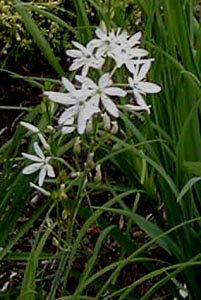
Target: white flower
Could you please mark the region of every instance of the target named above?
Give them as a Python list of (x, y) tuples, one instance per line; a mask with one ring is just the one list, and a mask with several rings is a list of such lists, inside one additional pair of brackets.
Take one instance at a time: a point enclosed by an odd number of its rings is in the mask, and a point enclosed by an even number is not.
[(42, 186), (44, 182), (46, 176), (53, 178), (55, 175), (53, 168), (49, 163), (51, 157), (45, 157), (40, 147), (36, 141), (33, 146), (36, 155), (29, 154), (27, 153), (22, 153), (23, 157), (24, 157), (34, 162), (34, 163), (25, 167), (22, 171), (23, 174), (31, 174), (35, 172), (40, 170), (39, 175), (38, 182), (39, 186)]
[(76, 79), (81, 82), (86, 89), (88, 89), (89, 97), (91, 102), (92, 101), (93, 102), (95, 106), (99, 106), (100, 102), (100, 100), (102, 104), (106, 110), (109, 114), (115, 117), (119, 117), (119, 113), (118, 109), (115, 104), (111, 99), (110, 97), (113, 96), (119, 97), (123, 97), (126, 95), (126, 91), (122, 89), (117, 87), (113, 87), (113, 82), (111, 78), (109, 73), (104, 73), (100, 78), (97, 85), (91, 78), (80, 76), (76, 76)]
[(67, 107), (61, 115), (58, 120), (59, 124), (63, 126), (62, 133), (68, 133), (72, 132), (75, 128), (74, 121), (76, 118), (77, 122), (77, 130), (79, 134), (83, 134), (86, 128), (87, 121), (95, 114), (96, 114), (100, 111), (96, 103), (95, 99), (88, 99), (89, 94), (89, 90), (86, 86), (81, 86), (80, 89), (76, 89), (74, 85), (66, 78), (62, 77), (62, 81), (65, 87), (69, 91), (68, 93), (52, 92), (45, 92), (45, 96), (46, 95), (53, 101), (58, 103), (63, 104)]
[(97, 53), (97, 55), (101, 56), (105, 56), (106, 55), (110, 56), (111, 52), (121, 43), (126, 40), (127, 36), (127, 34), (125, 31), (120, 34), (119, 30), (117, 36), (114, 30), (108, 33), (106, 28), (105, 23), (101, 23), (101, 24), (100, 28), (97, 28), (96, 33), (97, 38), (95, 38), (88, 43), (90, 47), (96, 49)]
[(93, 100), (91, 101), (82, 101), (77, 100), (73, 103), (75, 104), (69, 108), (65, 109), (65, 110), (62, 114), (59, 119), (59, 123), (64, 125), (63, 132), (65, 133), (72, 132), (73, 130), (72, 121), (76, 116), (77, 120), (77, 130), (79, 134), (83, 134), (86, 128), (87, 122), (93, 115), (99, 113), (99, 108), (95, 105)]
[(118, 68), (119, 68), (124, 64), (130, 72), (134, 74), (135, 68), (135, 62), (136, 58), (142, 57), (147, 55), (148, 53), (146, 50), (136, 47), (140, 42), (141, 36), (141, 32), (136, 33), (129, 38), (127, 31), (123, 31), (119, 28), (108, 33), (106, 27), (104, 23), (102, 23), (100, 28), (96, 29), (96, 34), (97, 38), (94, 39), (89, 42), (90, 47), (96, 49), (96, 54), (99, 56), (108, 56), (114, 59)]
[(113, 49), (110, 54), (110, 58), (111, 56), (115, 61), (118, 68), (122, 67), (124, 64), (128, 70), (132, 73), (134, 73), (136, 69), (135, 65), (137, 61), (136, 59), (138, 59), (142, 57), (147, 55), (148, 53), (146, 50), (141, 48), (135, 47), (138, 44), (141, 37), (141, 32), (139, 32), (128, 38), (122, 38), (117, 46), (113, 48)]
[(135, 72), (133, 74), (133, 78), (129, 77), (128, 80), (129, 84), (132, 89), (134, 98), (137, 105), (129, 104), (125, 105), (125, 108), (131, 111), (137, 111), (146, 110), (149, 114), (150, 112), (150, 105), (147, 105), (143, 97), (143, 95), (160, 92), (161, 88), (156, 84), (151, 82), (146, 82), (145, 79), (146, 75), (150, 68), (152, 59), (147, 59), (149, 60), (143, 60), (142, 66), (139, 59), (139, 63), (136, 64)]
[(72, 42), (73, 44), (77, 49), (71, 49), (66, 51), (66, 54), (69, 56), (74, 58), (74, 60), (72, 64), (69, 69), (70, 71), (76, 70), (82, 67), (83, 67), (82, 71), (82, 75), (86, 75), (87, 74), (90, 67), (97, 69), (101, 69), (104, 63), (104, 59), (102, 57), (95, 54), (94, 53), (94, 46), (93, 48), (89, 42), (85, 47), (81, 44), (77, 42)]
[(160, 92), (161, 88), (156, 84), (151, 82), (147, 82), (144, 80), (151, 66), (151, 61), (153, 60), (148, 59), (147, 60), (143, 60), (143, 64), (141, 65), (142, 62), (139, 59), (139, 63), (136, 64), (135, 72), (133, 74), (133, 78), (129, 77), (128, 80), (130, 85), (133, 89), (133, 91), (143, 94), (149, 93), (151, 94)]
[(146, 55), (149, 53), (145, 50), (140, 48), (130, 48), (125, 44), (124, 46), (120, 46), (113, 50), (111, 54), (111, 56), (115, 61), (118, 68), (123, 67), (121, 66), (125, 65), (129, 72), (134, 73), (136, 69), (135, 65), (136, 61), (135, 57), (141, 57)]

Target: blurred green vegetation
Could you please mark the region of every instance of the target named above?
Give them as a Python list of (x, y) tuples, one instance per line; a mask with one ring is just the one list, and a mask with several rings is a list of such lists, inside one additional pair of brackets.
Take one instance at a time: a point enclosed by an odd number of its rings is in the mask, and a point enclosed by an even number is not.
[[(145, 47), (155, 60), (149, 78), (163, 87), (160, 95), (147, 97), (147, 102), (152, 104), (152, 114), (139, 121), (135, 116), (129, 120), (126, 114), (120, 117), (121, 133), (113, 137), (101, 135), (96, 138), (96, 165), (100, 164), (103, 171), (102, 182), (95, 183), (90, 176), (90, 181), (85, 184), (86, 169), (78, 179), (69, 177), (66, 170), (59, 174), (57, 187), (49, 200), (39, 202), (38, 207), (20, 228), (18, 222), (34, 194), (29, 189), (29, 178), (23, 176), (20, 169), (22, 166), (21, 149), (27, 147), (28, 141), (34, 141), (21, 126), (16, 126), (16, 131), (5, 144), (0, 147), (0, 156), (2, 165), (1, 178), (2, 185), (0, 189), (1, 200), (0, 204), (1, 260), (21, 259), (27, 264), (24, 278), (18, 285), (20, 300), (45, 299), (44, 292), (48, 293), (48, 300), (62, 299), (71, 300), (88, 299), (151, 300), (180, 298), (178, 291), (185, 282), (192, 300), (200, 298), (201, 233), (201, 191), (200, 187), (201, 135), (200, 125), (201, 113), (201, 44), (200, 1), (192, 0), (129, 0), (123, 1), (105, 0), (28, 1), (18, 7), (12, 3), (23, 3), (15, 0), (11, 1), (0, 1), (3, 19), (1, 30), (1, 39), (4, 45), (1, 54), (3, 67), (9, 66), (12, 61), (37, 64), (36, 54), (45, 65), (47, 75), (51, 66), (60, 76), (60, 67), (55, 59), (65, 56), (65, 49), (71, 46), (72, 38), (84, 43), (92, 36), (95, 28), (103, 18), (109, 28), (116, 27), (126, 28), (131, 33), (142, 29)], [(22, 120), (38, 125), (41, 130), (55, 118), (53, 109), (44, 98), (42, 103), (36, 107), (32, 107)], [(64, 146), (60, 147), (60, 139), (54, 139), (61, 155), (67, 160), (73, 158), (78, 165), (78, 170), (82, 170), (83, 161), (92, 144), (90, 140), (83, 137), (80, 143), (84, 150), (80, 155), (75, 153), (73, 144), (75, 139), (63, 140)], [(16, 257), (14, 246), (20, 247), (21, 238), (34, 226), (36, 230), (35, 243)], [(55, 89), (54, 80), (27, 76), (24, 80), (37, 84), (41, 90)], [(130, 267), (132, 261), (135, 269), (131, 271), (131, 281), (127, 282), (122, 281), (122, 274), (126, 268)], [(47, 268), (42, 269), (39, 263), (46, 256)], [(53, 238), (48, 242), (48, 248), (43, 248), (50, 233), (49, 229)], [(39, 31), (43, 38), (34, 41), (33, 36), (37, 37)], [(32, 25), (27, 20), (27, 14), (33, 18)], [(57, 22), (53, 20), (53, 16), (58, 16)], [(98, 240), (96, 229), (100, 230)], [(125, 272), (127, 280), (130, 272)], [(142, 283), (141, 289), (135, 289)], [(44, 281), (49, 283), (44, 288)], [(89, 239), (91, 233), (93, 244)], [(104, 265), (106, 255), (108, 259)], [(12, 287), (9, 293), (13, 293)]]
[[(0, 30), (0, 38), (2, 45), (0, 52), (1, 67), (5, 67), (12, 64), (14, 62), (16, 63), (27, 60), (34, 60), (38, 50), (33, 39), (27, 31), (21, 17), (18, 13), (12, 1), (0, 0), (0, 13), (1, 17)], [(41, 32), (50, 44), (53, 51), (59, 58), (66, 47), (70, 40), (69, 31), (62, 27), (56, 22), (47, 17), (43, 12), (51, 13), (60, 18), (65, 20), (68, 23), (74, 26), (73, 22), (75, 18), (74, 14), (68, 10), (65, 9), (65, 1), (61, 0), (56, 1), (48, 0), (33, 0), (24, 2), (25, 8), (27, 4), (32, 6), (32, 10), (28, 5), (28, 12), (37, 24)], [(72, 4), (67, 6), (71, 8)]]

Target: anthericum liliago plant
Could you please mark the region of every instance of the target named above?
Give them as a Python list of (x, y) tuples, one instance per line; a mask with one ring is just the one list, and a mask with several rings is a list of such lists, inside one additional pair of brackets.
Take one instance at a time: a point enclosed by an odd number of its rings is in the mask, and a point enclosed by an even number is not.
[[(142, 35), (140, 31), (130, 36), (127, 31), (123, 31), (119, 28), (108, 32), (104, 22), (96, 31), (96, 37), (84, 45), (77, 42), (73, 42), (75, 49), (71, 49), (66, 51), (67, 56), (72, 58), (72, 63), (68, 70), (77, 72), (73, 81), (63, 77), (61, 79), (65, 92), (45, 91), (44, 94), (51, 101), (60, 105), (54, 114), (57, 121), (56, 130), (51, 123), (47, 127), (52, 128), (51, 133), (62, 136), (67, 135), (71, 136), (72, 133), (78, 137), (83, 135), (98, 134), (98, 129), (109, 131), (113, 134), (119, 130), (118, 119), (120, 113), (134, 113), (143, 112), (150, 113), (150, 107), (145, 100), (146, 94), (152, 94), (160, 92), (161, 88), (157, 84), (147, 81), (146, 77), (154, 60), (153, 58), (148, 58), (148, 52), (139, 46)], [(64, 158), (56, 157), (52, 154), (53, 144), (54, 140), (43, 133), (35, 126), (26, 122), (21, 122), (30, 132), (38, 136), (39, 142), (34, 142), (33, 147), (35, 154), (22, 153), (22, 156), (33, 162), (25, 167), (22, 172), (27, 175), (33, 173), (38, 172), (38, 185), (31, 183), (32, 186), (41, 191), (46, 195), (50, 195), (52, 191), (47, 191), (45, 186), (46, 178), (55, 178), (58, 174), (54, 167), (54, 161), (59, 160), (64, 162), (64, 169), (66, 165)], [(124, 72), (120, 83), (118, 74), (119, 70)], [(93, 148), (89, 152), (94, 154), (96, 147), (93, 142)], [(73, 174), (80, 175), (80, 170), (73, 170)], [(87, 163), (84, 163), (84, 169)]]

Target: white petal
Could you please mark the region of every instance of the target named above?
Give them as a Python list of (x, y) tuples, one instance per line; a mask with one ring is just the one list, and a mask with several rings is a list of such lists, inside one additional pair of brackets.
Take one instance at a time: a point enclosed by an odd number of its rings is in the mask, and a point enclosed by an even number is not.
[(81, 44), (75, 41), (72, 41), (72, 44), (79, 49), (84, 52), (86, 51), (86, 48)]
[(69, 126), (73, 125), (74, 121), (74, 117), (73, 117), (66, 119), (64, 123), (63, 121), (63, 125), (65, 126)]
[(50, 196), (52, 194), (50, 192), (38, 186), (31, 182), (30, 185), (30, 186), (34, 188), (46, 196)]
[(47, 166), (47, 173), (49, 177), (54, 178), (55, 177), (55, 173), (53, 167), (49, 164), (47, 164), (46, 168)]
[(99, 85), (101, 88), (105, 88), (104, 87), (112, 85), (113, 83), (110, 77), (110, 74), (108, 73), (106, 73), (102, 75), (99, 80)]
[(97, 56), (93, 58), (89, 61), (89, 66), (91, 66), (93, 68), (97, 69), (101, 69), (105, 61), (102, 57), (97, 57)]
[(137, 83), (138, 82), (145, 78), (147, 73), (148, 73), (149, 70), (151, 66), (151, 63), (148, 59), (148, 61), (144, 63), (141, 67), (136, 79), (137, 79)]
[(78, 59), (74, 61), (69, 68), (70, 71), (72, 71), (76, 70), (80, 68), (84, 65), (85, 61), (84, 63), (83, 59), (79, 60)]
[(89, 49), (95, 50), (94, 49), (99, 47), (101, 45), (101, 41), (98, 39), (91, 39), (93, 40), (89, 41), (88, 45), (87, 43)]
[(115, 117), (118, 117), (119, 116), (119, 112), (118, 109), (111, 99), (107, 97), (102, 97), (101, 99), (104, 106), (108, 113)]
[(133, 74), (135, 74), (136, 70), (136, 68), (134, 64), (135, 62), (135, 60), (129, 60), (125, 62), (125, 64), (128, 70)]
[(124, 104), (124, 108), (127, 108), (125, 109), (131, 112), (135, 112), (142, 111), (144, 110), (148, 112), (149, 115), (150, 113), (150, 107), (152, 107), (148, 105), (142, 106), (134, 105), (130, 104), (126, 104), (125, 106)]
[(93, 95), (87, 103), (90, 105), (94, 106), (98, 108), (99, 106), (100, 94), (97, 94)]
[(90, 105), (92, 104), (89, 102), (87, 103), (86, 104), (80, 113), (82, 115), (81, 117), (86, 120), (90, 119), (94, 114), (99, 113), (100, 110), (99, 107), (98, 107), (94, 105)]
[(82, 76), (86, 76), (89, 70), (89, 65), (85, 64), (83, 67), (81, 72)]
[(188, 294), (185, 290), (181, 289), (180, 288), (179, 293), (181, 296), (181, 297), (185, 299), (188, 295)]
[(157, 93), (161, 91), (160, 85), (159, 87), (157, 84), (149, 82), (139, 82), (138, 85), (139, 89), (146, 93)]
[(146, 106), (146, 103), (144, 99), (138, 91), (134, 89), (133, 91), (136, 103), (141, 106)]
[(50, 148), (50, 146), (45, 139), (41, 133), (39, 133), (38, 136), (42, 144), (46, 150), (49, 150)]
[(86, 128), (87, 122), (94, 114), (99, 112), (99, 108), (95, 106), (91, 105), (88, 102), (82, 109), (79, 113), (77, 123), (78, 121), (78, 132), (79, 134), (83, 134)]
[(83, 134), (86, 128), (86, 126), (87, 120), (84, 118), (83, 118), (82, 114), (79, 114), (78, 117), (77, 123), (78, 121), (77, 129), (79, 134)]
[(25, 154), (23, 151), (22, 156), (32, 161), (37, 162), (41, 162), (41, 158), (35, 155), (30, 154), (26, 153)]
[(102, 21), (101, 20), (100, 26), (101, 27), (96, 29), (96, 33), (97, 37), (101, 38), (100, 39), (104, 38), (107, 34), (107, 29), (106, 24)]
[(22, 171), (22, 173), (27, 175), (30, 174), (31, 174), (37, 171), (42, 168), (43, 163), (34, 163), (30, 165), (25, 167)]
[(76, 77), (75, 77), (77, 81), (80, 81), (78, 82), (83, 83), (84, 87), (86, 86), (88, 88), (92, 89), (96, 89), (97, 87), (97, 86), (93, 80), (89, 78), (84, 76), (76, 75)]
[(90, 105), (90, 109), (88, 109), (88, 115), (87, 120), (92, 117), (92, 115), (96, 114), (100, 112), (100, 108), (96, 105)]
[(141, 32), (138, 32), (136, 33), (132, 36), (131, 37), (129, 40), (129, 46), (131, 47), (135, 46), (135, 45), (140, 43), (139, 39), (140, 41), (142, 34)]
[(74, 57), (72, 58), (77, 58), (82, 56), (82, 52), (79, 50), (69, 49), (71, 50), (67, 50), (66, 52), (67, 56)]
[(47, 169), (46, 171), (46, 165), (43, 165), (43, 166), (40, 171), (39, 176), (38, 182), (39, 186), (42, 186), (44, 182), (46, 174)]
[(148, 51), (144, 49), (140, 48), (133, 48), (135, 49), (131, 49), (129, 52), (129, 56), (133, 57), (131, 58), (136, 57), (140, 58), (147, 55), (148, 55)]
[(73, 92), (75, 89), (74, 85), (66, 78), (64, 77), (62, 77), (62, 82), (64, 86), (69, 92)]
[(124, 108), (128, 111), (132, 112), (141, 111), (142, 110), (142, 106), (135, 105), (129, 104), (127, 104), (122, 107)]
[(21, 121), (20, 124), (21, 125), (27, 129), (34, 133), (38, 133), (39, 131), (39, 129), (35, 126), (27, 122)]
[(33, 147), (35, 151), (36, 154), (43, 160), (45, 160), (45, 157), (40, 147), (37, 142), (34, 142)]
[(72, 121), (73, 120), (75, 115), (78, 113), (79, 109), (78, 105), (75, 105), (67, 109), (63, 112), (59, 118), (58, 122), (60, 125), (63, 124), (67, 123), (68, 126), (69, 124), (70, 123), (71, 126), (72, 122), (71, 124), (70, 121)]
[(68, 105), (73, 104), (75, 103), (75, 99), (72, 97), (70, 97), (69, 93), (52, 92), (44, 92), (44, 95), (48, 96), (51, 101), (61, 104)]
[(75, 127), (71, 126), (63, 126), (62, 129), (63, 134), (68, 134), (72, 133), (75, 129)]
[(128, 82), (131, 88), (133, 89), (134, 85), (134, 79), (130, 77), (128, 78)]
[(105, 94), (107, 94), (113, 96), (118, 96), (122, 97), (126, 96), (127, 92), (122, 89), (117, 87), (109, 87), (104, 89)]

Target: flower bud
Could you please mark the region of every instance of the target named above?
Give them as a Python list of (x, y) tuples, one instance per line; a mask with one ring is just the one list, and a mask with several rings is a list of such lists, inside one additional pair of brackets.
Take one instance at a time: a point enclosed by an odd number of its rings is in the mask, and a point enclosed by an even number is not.
[(118, 131), (118, 125), (117, 121), (113, 121), (111, 122), (112, 124), (111, 133), (114, 134), (116, 134)]
[(101, 165), (99, 164), (98, 164), (95, 169), (96, 171), (94, 178), (95, 183), (96, 182), (100, 182), (102, 179)]
[(79, 136), (77, 137), (76, 137), (74, 145), (74, 153), (79, 155), (81, 151), (81, 141)]
[(110, 131), (111, 127), (111, 121), (109, 116), (106, 112), (101, 115), (102, 117), (103, 125), (103, 129), (106, 131)]

